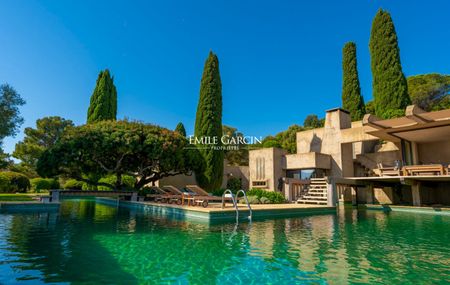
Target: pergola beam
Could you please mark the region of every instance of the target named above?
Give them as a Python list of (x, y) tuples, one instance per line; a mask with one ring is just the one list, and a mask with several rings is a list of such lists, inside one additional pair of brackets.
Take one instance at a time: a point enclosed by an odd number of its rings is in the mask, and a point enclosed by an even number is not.
[(426, 112), (419, 107), (415, 105), (409, 105), (406, 109), (405, 114), (407, 118), (416, 122), (420, 124), (424, 124), (429, 122), (431, 121), (420, 114), (424, 113)]
[(386, 129), (386, 127), (381, 125), (375, 122), (380, 121), (380, 119), (374, 115), (370, 114), (365, 114), (362, 121), (363, 126), (369, 126), (379, 130)]

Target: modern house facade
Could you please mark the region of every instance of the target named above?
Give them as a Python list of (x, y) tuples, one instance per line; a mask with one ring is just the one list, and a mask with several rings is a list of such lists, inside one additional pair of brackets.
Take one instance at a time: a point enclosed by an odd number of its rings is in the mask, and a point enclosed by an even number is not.
[(450, 205), (450, 178), (448, 166), (450, 162), (450, 109), (432, 112), (425, 112), (416, 106), (412, 105), (407, 107), (404, 117), (385, 120), (381, 120), (368, 113), (361, 121), (351, 122), (350, 114), (345, 110), (338, 108), (326, 111), (325, 127), (298, 132), (296, 137), (297, 153), (289, 154), (282, 149), (274, 148), (251, 150), (249, 157), (250, 188), (254, 187), (283, 192), (288, 201), (334, 205), (339, 201), (344, 202), (426, 205), (441, 204)]

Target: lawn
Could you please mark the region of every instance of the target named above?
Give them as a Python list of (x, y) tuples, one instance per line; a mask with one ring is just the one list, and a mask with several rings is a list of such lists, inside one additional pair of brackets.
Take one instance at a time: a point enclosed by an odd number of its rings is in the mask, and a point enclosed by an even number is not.
[(25, 201), (33, 201), (32, 197), (30, 195), (22, 194), (0, 194), (0, 202), (11, 202), (20, 201), (18, 202)]

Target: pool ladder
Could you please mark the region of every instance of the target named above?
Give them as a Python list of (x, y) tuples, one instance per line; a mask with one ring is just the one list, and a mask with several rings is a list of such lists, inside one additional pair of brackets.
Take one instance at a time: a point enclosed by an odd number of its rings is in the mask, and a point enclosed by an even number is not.
[(248, 218), (251, 222), (252, 218), (252, 210), (246, 194), (244, 190), (241, 190), (243, 189), (237, 191), (236, 195), (234, 195), (230, 189), (226, 189), (228, 190), (225, 190), (222, 196), (222, 209), (224, 208), (225, 204), (225, 198), (231, 198), (236, 212), (236, 219), (238, 222), (239, 216), (239, 211), (237, 203), (238, 203), (238, 197), (240, 193), (242, 193), (248, 208), (249, 212), (249, 214)]

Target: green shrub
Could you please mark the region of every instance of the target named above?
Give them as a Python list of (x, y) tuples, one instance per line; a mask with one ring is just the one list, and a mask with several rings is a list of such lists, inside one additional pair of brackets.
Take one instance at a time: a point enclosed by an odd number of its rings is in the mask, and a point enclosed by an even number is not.
[[(249, 204), (259, 204), (261, 203), (260, 199), (256, 196), (247, 196), (247, 197)], [(240, 203), (242, 204), (246, 204), (246, 202), (244, 198), (241, 198)]]
[(48, 178), (35, 178), (30, 180), (31, 184), (31, 187), (33, 191), (38, 193), (42, 190), (44, 190), (59, 189), (60, 187), (59, 183), (56, 179)]
[(0, 192), (7, 193), (25, 192), (30, 189), (30, 181), (26, 175), (16, 172), (6, 171), (8, 172), (1, 172), (0, 175), (2, 177), (0, 183)]
[(64, 189), (73, 190), (82, 190), (84, 182), (76, 180), (77, 179), (70, 179), (66, 181), (63, 187)]
[(261, 197), (260, 200), (261, 204), (270, 204), (271, 202), (268, 198), (264, 197)]
[(138, 195), (141, 196), (145, 196), (149, 194), (158, 194), (155, 190), (149, 187), (144, 187), (138, 191)]
[(260, 199), (263, 197), (267, 198), (270, 202), (270, 203), (274, 204), (285, 203), (286, 201), (284, 197), (281, 193), (273, 191), (267, 191), (262, 189), (256, 188), (254, 188), (246, 192), (247, 196), (255, 196), (259, 198)]
[(229, 189), (233, 191), (237, 191), (241, 189), (242, 189), (242, 182), (241, 178), (234, 177), (230, 177), (227, 181), (227, 189)]
[(11, 191), (11, 189), (9, 181), (6, 176), (0, 175), (0, 193), (7, 193)]
[(257, 196), (259, 198), (263, 197), (264, 192), (268, 192), (267, 191), (257, 188), (253, 188), (246, 192), (247, 197), (248, 196)]
[[(125, 188), (121, 190), (132, 190), (134, 189), (135, 179), (133, 176), (125, 175), (122, 176), (122, 182), (124, 187)], [(99, 180), (98, 182), (103, 183), (107, 183), (113, 185), (115, 185), (117, 178), (115, 175), (111, 175), (100, 179)], [(110, 187), (106, 186), (99, 185), (101, 186), (97, 186), (98, 190), (114, 190)]]
[(98, 190), (97, 186), (95, 185), (94, 185), (84, 182), (82, 185), (82, 190), (89, 191), (94, 191)]

